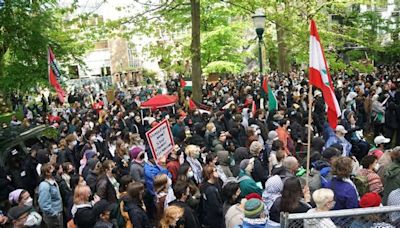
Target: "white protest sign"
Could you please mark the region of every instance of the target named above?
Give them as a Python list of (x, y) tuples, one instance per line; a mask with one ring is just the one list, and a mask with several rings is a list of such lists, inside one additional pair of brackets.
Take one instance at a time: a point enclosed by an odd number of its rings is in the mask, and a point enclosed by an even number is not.
[(168, 120), (165, 119), (153, 128), (147, 132), (146, 131), (146, 136), (152, 153), (155, 160), (162, 158), (173, 150), (174, 144), (174, 142), (170, 126)]

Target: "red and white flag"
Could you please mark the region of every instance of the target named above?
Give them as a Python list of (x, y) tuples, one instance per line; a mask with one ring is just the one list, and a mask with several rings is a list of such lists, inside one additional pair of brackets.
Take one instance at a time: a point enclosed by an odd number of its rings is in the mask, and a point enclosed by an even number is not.
[(323, 48), (321, 42), (314, 20), (311, 20), (310, 37), (310, 44), (309, 67), (309, 79), (311, 84), (322, 91), (323, 96), (327, 107), (327, 116), (328, 122), (332, 129), (335, 129), (337, 125), (337, 120), (341, 113), (340, 109), (339, 104), (336, 98), (332, 81), (326, 61), (324, 54)]
[(61, 77), (60, 67), (59, 66), (52, 51), (50, 47), (48, 49), (48, 71), (49, 83), (53, 86), (57, 93), (59, 99), (61, 103), (64, 103), (65, 97), (65, 93), (60, 84), (59, 81)]

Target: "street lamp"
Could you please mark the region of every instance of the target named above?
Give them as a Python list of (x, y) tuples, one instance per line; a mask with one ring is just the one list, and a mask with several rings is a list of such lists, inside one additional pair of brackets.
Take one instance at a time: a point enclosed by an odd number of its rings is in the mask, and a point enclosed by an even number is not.
[(260, 73), (261, 75), (263, 71), (262, 58), (262, 41), (264, 30), (266, 17), (264, 13), (263, 9), (257, 9), (255, 13), (252, 17), (254, 24), (259, 43), (259, 63)]

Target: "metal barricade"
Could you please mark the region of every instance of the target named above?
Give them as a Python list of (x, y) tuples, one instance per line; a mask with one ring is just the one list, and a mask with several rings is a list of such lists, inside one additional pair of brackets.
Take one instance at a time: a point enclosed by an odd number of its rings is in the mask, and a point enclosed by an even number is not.
[(281, 228), (318, 227), (330, 227), (327, 225), (332, 224), (331, 221), (338, 227), (344, 228), (357, 227), (400, 227), (400, 206), (385, 206), (381, 207), (365, 208), (351, 209), (339, 210), (323, 212), (305, 213), (290, 214), (281, 212)]

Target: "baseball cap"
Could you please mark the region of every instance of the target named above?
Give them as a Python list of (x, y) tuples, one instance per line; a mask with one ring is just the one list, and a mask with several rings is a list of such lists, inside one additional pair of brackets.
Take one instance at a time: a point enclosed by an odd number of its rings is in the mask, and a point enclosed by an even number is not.
[(22, 206), (18, 206), (12, 207), (9, 211), (7, 215), (11, 220), (15, 220), (19, 219), (22, 215), (28, 212), (33, 208), (28, 206), (23, 205)]
[(389, 138), (385, 138), (384, 136), (380, 135), (376, 137), (375, 136), (374, 143), (375, 145), (384, 144), (386, 144), (390, 142), (392, 140)]

